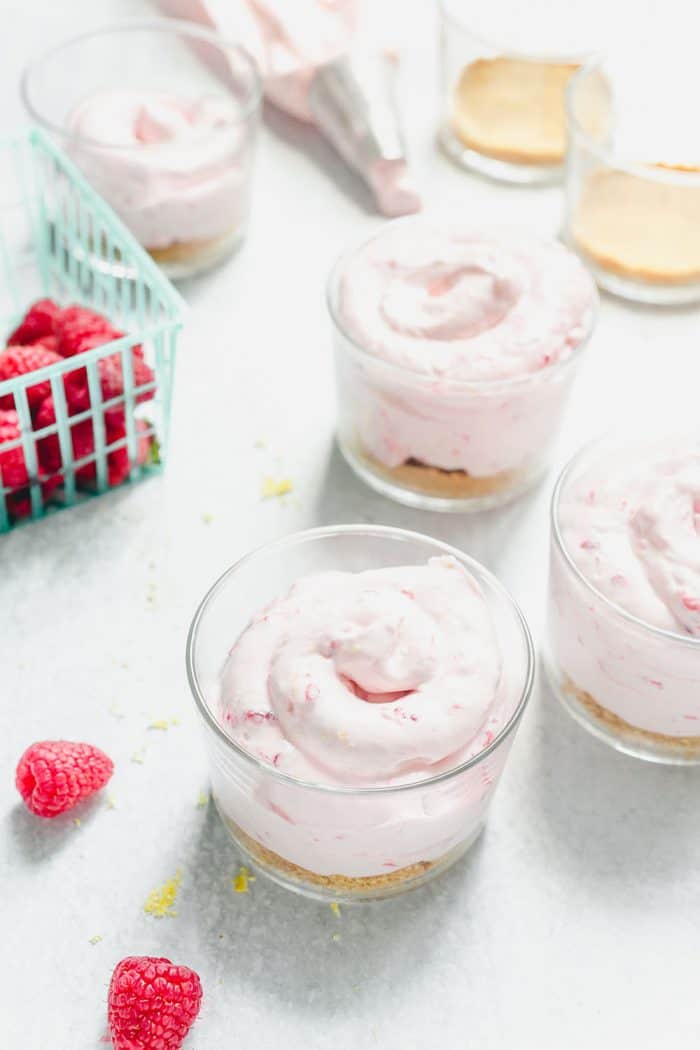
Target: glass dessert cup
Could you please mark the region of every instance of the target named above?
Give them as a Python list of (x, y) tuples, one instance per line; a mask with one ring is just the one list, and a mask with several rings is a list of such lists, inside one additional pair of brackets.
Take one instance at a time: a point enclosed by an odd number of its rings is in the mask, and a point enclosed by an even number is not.
[(589, 54), (554, 48), (544, 51), (533, 40), (533, 50), (521, 49), (518, 43), (484, 37), (469, 24), (474, 15), (464, 16), (453, 0), (440, 0), (440, 15), (442, 98), (442, 115), (439, 141), (448, 156), (462, 166), (501, 181), (524, 184), (545, 184), (560, 181), (563, 177), (566, 146), (565, 91), (570, 80)]
[[(187, 642), (187, 674), (203, 724), (214, 800), (223, 821), (240, 850), (253, 866), (281, 885), (313, 898), (350, 902), (390, 897), (422, 885), (449, 867), (466, 852), (479, 835), (532, 686), (534, 661), (531, 639), (522, 615), (500, 583), (483, 567), (455, 549), (424, 536), (394, 528), (355, 525), (314, 529), (293, 535), (251, 553), (228, 570), (207, 593), (195, 615)], [(482, 587), (506, 659), (495, 706), (500, 727), (486, 747), (457, 766), (421, 780), (376, 787), (349, 787), (300, 781), (253, 756), (231, 739), (216, 716), (221, 671), (232, 644), (249, 623), (251, 616), (303, 575), (333, 569), (350, 571), (425, 563), (429, 557), (448, 554), (463, 564)]]
[(676, 304), (700, 300), (700, 150), (693, 92), (688, 90), (692, 71), (682, 63), (662, 78), (649, 77), (648, 54), (637, 63), (628, 55), (624, 63), (592, 60), (573, 77), (567, 91), (567, 114), (570, 144), (566, 178), (565, 240), (586, 261), (600, 287), (625, 299), (656, 304)]
[[(256, 134), (260, 115), (261, 85), (255, 64), (243, 49), (227, 42), (209, 30), (170, 18), (121, 22), (65, 40), (31, 62), (23, 73), (21, 87), (24, 103), (31, 116), (52, 135), (142, 245), (172, 279), (188, 277), (212, 267), (230, 255), (244, 239), (248, 221)], [(115, 106), (114, 95), (134, 95), (133, 114)], [(170, 112), (163, 124), (164, 97), (178, 107), (177, 117)], [(99, 139), (91, 130), (97, 124)]]
[[(374, 490), (405, 505), (427, 510), (449, 512), (479, 511), (509, 503), (533, 486), (548, 469), (551, 452), (581, 359), (596, 324), (598, 307), (595, 286), (584, 337), (567, 358), (534, 372), (505, 379), (466, 380), (421, 373), (378, 356), (347, 332), (339, 308), (342, 275), (357, 249), (352, 249), (337, 262), (328, 281), (327, 304), (332, 319), (338, 410), (337, 440), (341, 451), (352, 470)], [(458, 448), (465, 465), (463, 469), (445, 469), (430, 462), (429, 449)], [(422, 220), (402, 219), (404, 225)]]
[(577, 722), (588, 731), (621, 752), (653, 762), (680, 765), (700, 764), (700, 638), (681, 634), (646, 623), (599, 592), (576, 563), (566, 545), (561, 528), (560, 509), (563, 497), (590, 467), (629, 444), (628, 440), (601, 439), (583, 448), (565, 467), (556, 484), (551, 503), (551, 540), (548, 629), (544, 668), (554, 693)]

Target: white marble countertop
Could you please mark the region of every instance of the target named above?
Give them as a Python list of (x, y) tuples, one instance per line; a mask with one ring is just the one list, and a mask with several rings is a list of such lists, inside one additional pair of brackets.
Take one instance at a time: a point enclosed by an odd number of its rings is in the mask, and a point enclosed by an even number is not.
[[(318, 140), (277, 117), (268, 121), (261, 140), (252, 229), (242, 254), (212, 274), (182, 287), (192, 309), (178, 362), (171, 462), (164, 476), (0, 537), (0, 577), (3, 773), (0, 784), (3, 1047), (30, 1050), (100, 1050), (106, 1026), (106, 990), (113, 965), (126, 954), (163, 954), (200, 971), (206, 998), (187, 1050), (301, 1050), (583, 1048), (614, 1045), (641, 1050), (694, 1047), (698, 1042), (697, 975), (700, 920), (700, 770), (654, 767), (616, 754), (574, 725), (541, 682), (536, 689), (494, 804), (486, 833), (465, 861), (419, 892), (386, 903), (342, 909), (340, 916), (258, 878), (246, 895), (231, 892), (238, 856), (213, 810), (196, 805), (208, 784), (204, 756), (184, 671), (184, 638), (197, 601), (215, 576), (252, 545), (313, 524), (359, 521), (407, 526), (448, 540), (487, 562), (520, 600), (539, 645), (543, 630), (551, 475), (537, 491), (509, 509), (476, 517), (437, 516), (401, 508), (364, 489), (334, 451), (331, 354), (322, 288), (330, 263), (348, 239), (376, 227), (366, 196)], [(605, 298), (599, 328), (582, 372), (557, 450), (557, 463), (614, 420), (656, 419), (660, 407), (698, 420), (699, 311), (634, 308)], [(409, 50), (404, 79), (411, 143), (430, 201), (555, 233), (561, 217), (561, 190), (512, 190), (462, 174), (433, 148), (435, 38), (428, 0), (403, 4)], [(79, 827), (69, 817), (41, 824), (20, 805), (12, 783), (15, 762), (28, 742), (56, 736), (102, 744), (116, 761), (111, 809), (104, 796), (82, 809)], [(15, 80), (22, 61), (44, 39), (114, 12), (136, 13), (141, 3), (74, 1), (49, 17), (39, 0), (0, 0), (8, 59), (0, 69), (1, 127), (21, 120)], [(180, 870), (183, 874), (176, 918), (155, 919), (142, 911), (148, 892)], [(295, 490), (285, 501), (259, 499), (266, 473), (289, 475)], [(166, 732), (146, 728), (159, 718), (181, 720)]]

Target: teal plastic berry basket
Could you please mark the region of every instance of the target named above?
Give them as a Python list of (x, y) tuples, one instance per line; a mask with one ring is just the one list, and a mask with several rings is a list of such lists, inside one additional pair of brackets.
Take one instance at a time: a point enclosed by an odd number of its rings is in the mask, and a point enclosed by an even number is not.
[[(184, 315), (184, 305), (176, 291), (106, 203), (93, 190), (69, 159), (39, 129), (31, 129), (0, 144), (0, 349), (35, 300), (51, 297), (60, 307), (79, 303), (102, 313), (125, 336), (19, 377), (0, 382), (0, 403), (17, 411), (20, 436), (0, 443), (0, 532), (109, 490), (117, 478), (131, 483), (162, 469), (167, 459), (170, 413), (176, 346)], [(50, 384), (56, 421), (38, 430), (26, 392), (42, 382)], [(64, 382), (77, 369), (86, 369), (89, 408), (69, 415)], [(107, 357), (112, 370), (117, 356), (121, 359), (122, 389), (110, 400), (103, 400), (100, 362)], [(42, 466), (41, 441), (58, 440), (60, 469), (48, 476)], [(134, 389), (133, 348), (140, 346), (154, 381)], [(17, 462), (21, 448), (28, 478), (20, 490), (8, 464)], [(116, 441), (106, 421), (110, 412), (122, 421)], [(91, 436), (88, 443), (76, 441), (76, 427), (82, 423)], [(119, 471), (112, 469), (118, 457)]]

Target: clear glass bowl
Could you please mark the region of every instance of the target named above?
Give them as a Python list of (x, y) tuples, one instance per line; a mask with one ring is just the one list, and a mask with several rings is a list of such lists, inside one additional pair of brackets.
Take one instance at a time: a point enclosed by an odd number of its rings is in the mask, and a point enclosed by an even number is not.
[(551, 550), (549, 592), (548, 642), (544, 661), (552, 688), (570, 714), (593, 734), (622, 752), (657, 763), (680, 764), (700, 764), (700, 639), (671, 632), (642, 621), (604, 596), (584, 575), (567, 548), (560, 525), (560, 506), (563, 497), (593, 465), (612, 461), (613, 456), (629, 447), (629, 438), (605, 438), (584, 447), (565, 467), (554, 490), (551, 508)]
[[(134, 20), (94, 30), (63, 41), (33, 60), (23, 72), (22, 87), (23, 102), (34, 120), (48, 130), (170, 278), (187, 277), (211, 267), (227, 257), (244, 239), (248, 220), (255, 141), (260, 112), (261, 86), (256, 66), (244, 50), (225, 41), (207, 29), (169, 19)], [(106, 93), (128, 90), (139, 96), (131, 109), (118, 111)], [(82, 114), (92, 98), (96, 116), (76, 130), (78, 109)], [(130, 133), (138, 118), (141, 140), (134, 146)], [(88, 136), (94, 122), (100, 126), (99, 141)], [(114, 142), (105, 140), (110, 120), (114, 127)], [(177, 102), (175, 112), (162, 102), (166, 97)], [(142, 110), (140, 94), (150, 107)]]
[(570, 146), (566, 182), (565, 241), (583, 256), (601, 287), (626, 299), (658, 304), (684, 303), (700, 299), (700, 134), (697, 123), (695, 87), (700, 85), (694, 55), (692, 68), (682, 61), (667, 64), (661, 77), (651, 75), (647, 49), (643, 55), (627, 54), (623, 60), (593, 61), (576, 74), (568, 87), (567, 108)]
[[(367, 241), (342, 255), (331, 272), (326, 301), (332, 319), (338, 411), (337, 439), (342, 454), (355, 473), (376, 491), (401, 503), (426, 510), (456, 512), (483, 510), (509, 503), (535, 484), (549, 467), (550, 455), (579, 365), (597, 320), (598, 301), (591, 281), (593, 297), (583, 340), (566, 359), (525, 375), (502, 380), (465, 381), (421, 373), (382, 359), (346, 332), (338, 307), (340, 286), (345, 269)], [(446, 470), (430, 465), (430, 450), (447, 447), (462, 449), (462, 469)], [(411, 455), (397, 466), (393, 464), (395, 448), (407, 449)], [(393, 225), (418, 226), (427, 220), (419, 217), (397, 220)], [(385, 226), (377, 236), (381, 238), (390, 227)]]
[[(532, 687), (534, 660), (530, 635), (520, 611), (499, 582), (479, 564), (457, 550), (422, 535), (392, 528), (357, 525), (314, 529), (274, 542), (248, 555), (225, 572), (205, 596), (194, 617), (187, 643), (187, 666), (190, 685), (203, 723), (214, 799), (221, 817), (240, 850), (254, 866), (285, 887), (315, 898), (350, 902), (390, 897), (425, 883), (452, 865), (478, 837)], [(396, 786), (354, 788), (302, 782), (255, 758), (230, 738), (216, 717), (221, 673), (229, 651), (254, 614), (305, 574), (340, 569), (347, 571), (425, 563), (429, 557), (447, 554), (459, 559), (480, 584), (493, 617), (506, 661), (495, 706), (501, 728), (486, 747), (457, 767), (424, 780)]]
[(498, 180), (523, 184), (544, 184), (562, 180), (567, 146), (565, 96), (568, 81), (591, 54), (572, 47), (573, 34), (541, 32), (528, 40), (528, 33), (516, 32), (522, 5), (509, 4), (502, 21), (491, 16), (492, 36), (485, 35), (479, 24), (484, 12), (471, 10), (466, 14), (458, 0), (440, 0), (442, 107), (440, 141), (447, 154), (459, 164)]

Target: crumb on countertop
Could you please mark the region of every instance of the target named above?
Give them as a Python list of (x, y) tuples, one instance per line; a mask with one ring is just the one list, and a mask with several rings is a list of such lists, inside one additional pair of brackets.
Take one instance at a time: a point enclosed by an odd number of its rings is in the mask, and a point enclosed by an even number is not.
[(331, 910), (336, 917), (340, 917), (341, 912), (338, 902), (332, 901), (329, 905)]
[(212, 523), (214, 519), (213, 515), (209, 512), (203, 512), (201, 515), (201, 519), (204, 524), (208, 525)]
[(240, 866), (237, 874), (232, 880), (232, 887), (236, 893), (247, 893), (249, 889), (249, 884), (256, 881), (255, 876), (249, 874), (249, 869), (245, 866)]
[(174, 908), (182, 877), (181, 870), (178, 870), (173, 878), (169, 879), (165, 883), (151, 891), (144, 905), (144, 912), (157, 918), (168, 917), (175, 917), (177, 913)]
[(103, 939), (102, 935), (96, 934), (98, 935), (94, 935), (88, 939), (89, 944), (94, 946), (102, 941)]
[(144, 749), (142, 748), (133, 752), (130, 758), (130, 761), (137, 764), (144, 764), (145, 760)]
[(261, 490), (261, 495), (262, 499), (278, 498), (285, 495), (293, 490), (293, 482), (288, 478), (282, 478), (276, 479), (270, 476), (265, 476)]
[(198, 796), (197, 803), (197, 808), (206, 808), (209, 802), (209, 793), (204, 791), (200, 791)]

